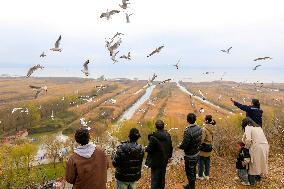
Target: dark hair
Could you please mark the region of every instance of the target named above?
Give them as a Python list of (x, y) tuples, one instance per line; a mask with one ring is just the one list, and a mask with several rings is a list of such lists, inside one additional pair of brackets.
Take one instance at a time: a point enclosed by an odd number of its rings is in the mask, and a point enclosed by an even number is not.
[(206, 115), (205, 117), (205, 121), (207, 124), (216, 125), (216, 121), (214, 120), (213, 119), (212, 115)]
[(245, 145), (245, 143), (241, 141), (240, 140), (237, 144), (241, 146), (242, 147), (246, 146)]
[(76, 142), (82, 145), (84, 145), (88, 144), (90, 139), (90, 135), (88, 130), (84, 128), (79, 128), (81, 129), (77, 129), (75, 133), (75, 138)]
[(132, 128), (129, 133), (129, 137), (130, 141), (132, 141), (136, 142), (141, 136), (138, 129), (136, 128)]
[(249, 125), (254, 127), (258, 126), (257, 125), (251, 118), (247, 117), (243, 119), (242, 122), (242, 128), (245, 129), (245, 127)]
[(191, 124), (194, 124), (196, 121), (196, 115), (193, 113), (189, 113), (187, 116), (187, 122)]
[(156, 128), (159, 130), (163, 130), (164, 128), (164, 122), (161, 120), (157, 120), (155, 123)]
[(253, 106), (258, 107), (256, 108), (260, 108), (260, 103), (258, 99), (252, 99), (252, 102)]

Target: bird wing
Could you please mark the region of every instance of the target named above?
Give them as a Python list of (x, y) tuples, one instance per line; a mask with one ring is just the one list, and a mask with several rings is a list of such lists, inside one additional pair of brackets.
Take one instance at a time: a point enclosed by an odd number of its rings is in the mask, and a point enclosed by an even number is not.
[(107, 14), (106, 13), (102, 13), (100, 17), (100, 18), (107, 17)]
[(116, 13), (117, 13), (121, 12), (117, 10), (113, 10), (108, 13), (111, 15), (112, 15)]
[(33, 67), (29, 69), (27, 74), (26, 77), (30, 77), (33, 72), (34, 72), (35, 68)]
[(156, 48), (155, 50), (150, 53), (147, 57), (149, 57), (153, 55), (158, 52)]
[(29, 86), (30, 88), (35, 89), (41, 89), (41, 87), (30, 85)]
[(228, 52), (225, 50), (221, 50), (221, 52)]
[(88, 69), (88, 65), (90, 62), (88, 59), (83, 65), (84, 69), (87, 70)]
[(227, 51), (229, 52), (232, 48), (231, 46), (230, 49), (229, 47)]
[(55, 44), (55, 48), (59, 48), (60, 43), (61, 39), (61, 35), (60, 35)]
[(260, 60), (260, 58), (256, 58), (256, 59), (253, 60), (256, 61)]
[(41, 92), (40, 90), (37, 90), (35, 95), (35, 99), (38, 97)]
[(119, 57), (122, 58), (126, 58), (124, 59), (128, 58), (124, 55), (123, 55)]
[(159, 46), (157, 50), (160, 51), (163, 47), (164, 49), (164, 46), (160, 46), (160, 48)]

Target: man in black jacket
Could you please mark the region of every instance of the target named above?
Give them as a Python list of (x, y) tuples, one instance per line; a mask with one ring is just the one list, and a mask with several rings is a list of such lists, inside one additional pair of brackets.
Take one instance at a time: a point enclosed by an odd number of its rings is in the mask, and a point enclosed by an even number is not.
[(183, 150), (185, 154), (184, 158), (185, 162), (185, 169), (187, 177), (189, 183), (185, 186), (185, 189), (194, 189), (195, 187), (196, 173), (196, 167), (199, 157), (199, 147), (201, 143), (202, 135), (202, 130), (199, 126), (195, 124), (196, 120), (196, 115), (190, 112), (187, 116), (187, 121), (190, 125), (185, 129), (184, 133), (184, 137), (182, 142), (179, 148)]
[(136, 189), (137, 182), (141, 177), (141, 173), (142, 163), (144, 155), (144, 151), (141, 145), (137, 144), (137, 141), (140, 137), (139, 130), (133, 127), (130, 131), (129, 136), (129, 140), (125, 142), (121, 142), (123, 143), (117, 147), (117, 150), (115, 154), (113, 154), (112, 159), (112, 163), (115, 168), (116, 168), (115, 175), (116, 181), (117, 179), (116, 185), (116, 189)]
[(149, 144), (147, 148), (146, 147), (146, 152), (148, 152), (148, 156), (145, 164), (151, 168), (151, 189), (164, 189), (165, 187), (165, 180), (166, 168), (169, 160), (172, 156), (173, 148), (170, 134), (166, 131), (164, 129), (164, 122), (160, 120), (157, 120), (155, 124), (156, 126), (157, 131), (152, 134), (151, 133), (148, 137), (149, 141)]

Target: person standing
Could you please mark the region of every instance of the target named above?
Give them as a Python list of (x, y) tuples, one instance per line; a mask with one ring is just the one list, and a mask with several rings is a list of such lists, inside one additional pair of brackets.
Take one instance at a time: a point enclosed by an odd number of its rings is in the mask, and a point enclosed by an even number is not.
[(74, 152), (69, 159), (67, 163), (66, 170), (66, 181), (71, 184), (73, 184), (73, 189), (106, 189), (107, 175), (108, 163), (107, 158), (103, 150), (98, 146), (92, 143), (89, 143), (90, 138), (89, 131), (86, 129), (83, 128), (76, 130), (75, 139), (79, 146), (75, 148)]
[(149, 153), (148, 154), (146, 161), (146, 165), (151, 168), (151, 189), (164, 189), (165, 187), (165, 180), (166, 168), (169, 160), (172, 156), (172, 154), (173, 150), (171, 137), (169, 133), (165, 130), (164, 129), (164, 122), (161, 120), (157, 120), (155, 124), (157, 130), (153, 133), (148, 136), (149, 143), (145, 151)]
[(205, 122), (205, 126), (202, 130), (202, 138), (201, 142), (199, 158), (198, 165), (198, 179), (202, 180), (204, 179), (209, 180), (210, 168), (210, 158), (212, 150), (213, 136), (213, 126), (216, 125), (216, 121), (214, 119), (213, 121), (212, 115), (206, 115), (204, 122)]
[(232, 98), (231, 99), (231, 100), (235, 106), (242, 110), (246, 112), (246, 117), (248, 117), (250, 118), (257, 124), (261, 127), (262, 127), (262, 117), (263, 111), (260, 107), (260, 103), (258, 99), (252, 99), (251, 104), (252, 105), (244, 105), (236, 101)]
[(141, 171), (144, 154), (144, 151), (141, 145), (137, 144), (137, 140), (140, 138), (140, 134), (138, 129), (136, 128), (132, 128), (129, 133), (129, 140), (126, 141), (121, 144), (117, 147), (117, 151), (113, 154), (112, 159), (112, 163), (113, 165), (116, 169), (115, 173), (116, 183), (116, 189), (136, 189), (137, 187), (137, 182), (141, 177)]
[(183, 150), (185, 154), (184, 158), (185, 162), (185, 167), (186, 175), (188, 180), (188, 184), (183, 188), (187, 189), (195, 189), (196, 173), (196, 167), (199, 157), (199, 147), (201, 143), (202, 135), (202, 130), (196, 123), (195, 125), (196, 119), (196, 115), (193, 113), (189, 113), (187, 116), (187, 121), (189, 125), (185, 130), (183, 140), (179, 148)]
[(250, 157), (249, 168), (248, 173), (248, 177), (250, 184), (251, 185), (255, 185), (257, 181), (259, 181), (263, 175), (267, 175), (268, 173), (268, 161), (269, 149), (269, 145), (262, 128), (256, 125), (257, 124), (253, 122), (253, 120), (248, 117), (246, 117), (242, 122), (242, 126), (244, 130), (244, 134), (242, 140), (245, 143), (245, 147), (249, 149)]

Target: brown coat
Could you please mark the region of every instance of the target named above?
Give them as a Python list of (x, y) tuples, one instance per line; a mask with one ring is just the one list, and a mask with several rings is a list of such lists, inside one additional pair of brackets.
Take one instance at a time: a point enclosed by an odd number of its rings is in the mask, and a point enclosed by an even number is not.
[(73, 184), (73, 189), (106, 189), (108, 163), (107, 158), (103, 150), (97, 146), (94, 152), (90, 158), (86, 158), (79, 155), (75, 153), (70, 157), (67, 163), (66, 172), (66, 181), (72, 184)]
[[(212, 145), (213, 141), (213, 125), (210, 124), (206, 124), (204, 128), (202, 130), (202, 138), (201, 143), (210, 144)], [(210, 156), (212, 152), (206, 152), (200, 151), (200, 156), (205, 157), (210, 157)]]

